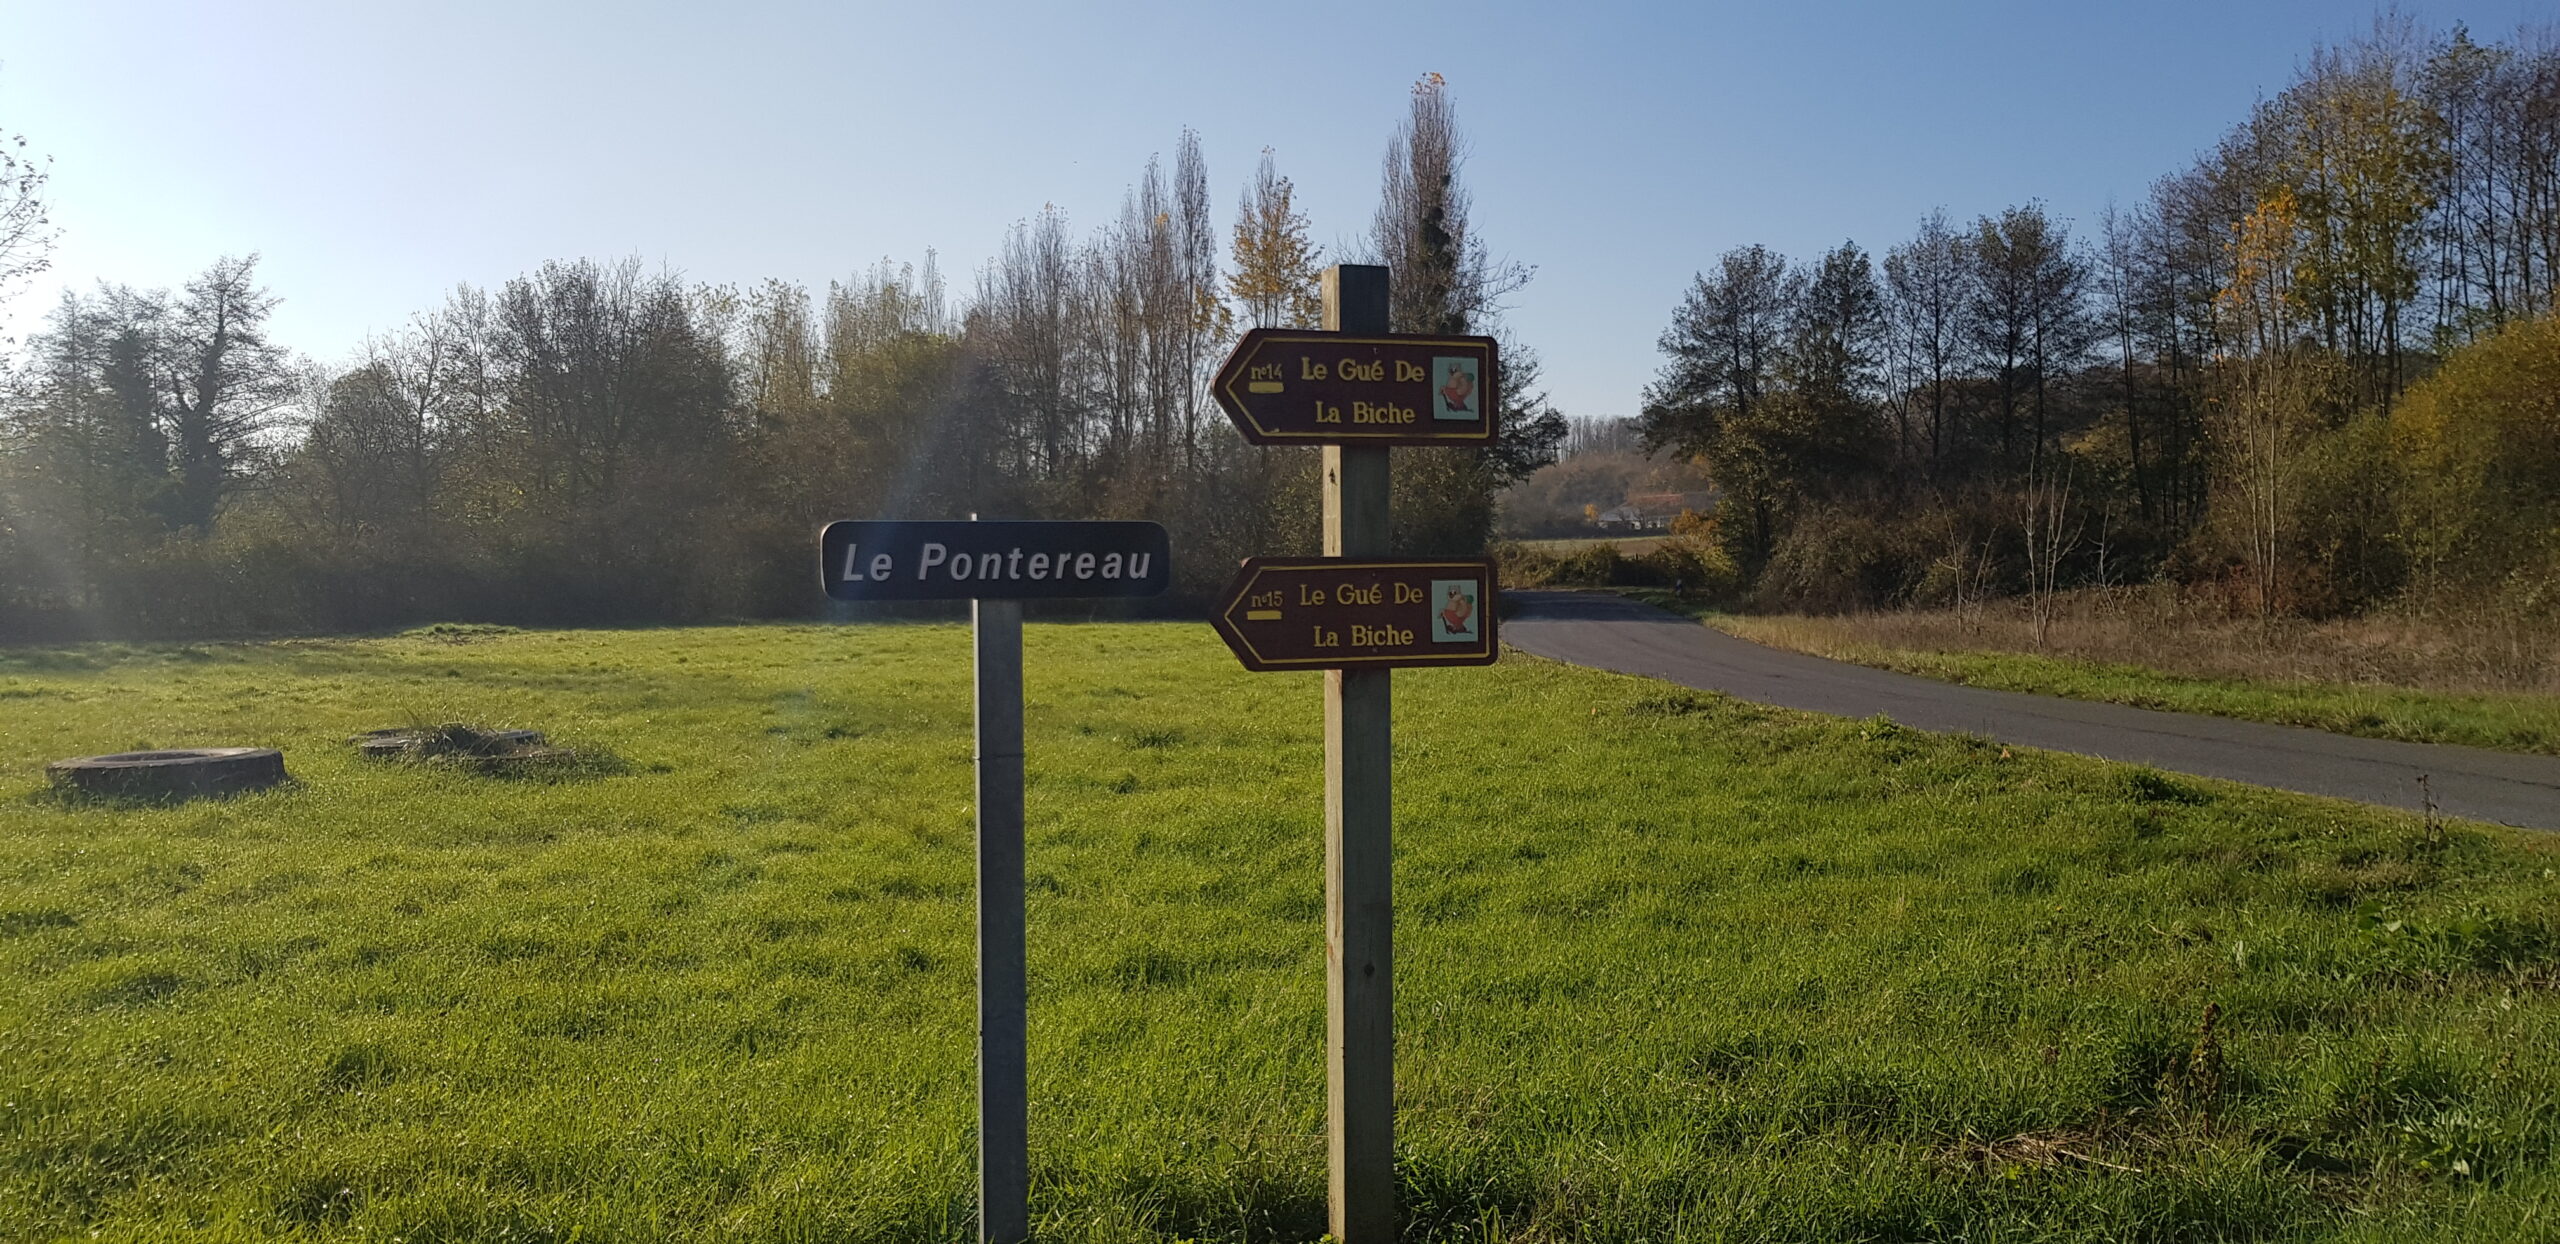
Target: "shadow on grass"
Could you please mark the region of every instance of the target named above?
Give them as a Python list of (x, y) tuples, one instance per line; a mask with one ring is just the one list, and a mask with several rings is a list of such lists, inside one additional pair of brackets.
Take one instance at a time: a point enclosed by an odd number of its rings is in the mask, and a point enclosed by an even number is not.
[[(1321, 1177), (1322, 1151), (1320, 1147), (1280, 1170), (1263, 1167), (1250, 1157), (1215, 1180), (1179, 1177), (1138, 1192), (1130, 1199), (1151, 1205), (1144, 1217), (1147, 1228), (1176, 1240), (1313, 1240), (1328, 1237), (1328, 1205)], [(1536, 1216), (1539, 1199), (1525, 1171), (1471, 1162), (1400, 1155), (1396, 1170), (1395, 1208), (1399, 1238), (1432, 1240), (1474, 1238), (1490, 1224), (1525, 1225)]]
[(58, 811), (134, 811), (167, 808), (196, 803), (225, 804), (262, 796), (302, 793), (304, 786), (300, 779), (288, 778), (268, 787), (224, 792), (193, 792), (149, 794), (92, 792), (64, 786), (41, 786), (22, 796), (18, 802), (26, 806)]

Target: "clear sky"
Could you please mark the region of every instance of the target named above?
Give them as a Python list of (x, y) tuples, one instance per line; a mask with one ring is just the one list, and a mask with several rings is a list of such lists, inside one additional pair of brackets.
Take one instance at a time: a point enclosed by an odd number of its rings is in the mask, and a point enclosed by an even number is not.
[[(435, 302), (457, 281), (493, 285), (553, 258), (639, 256), (700, 281), (825, 280), (934, 247), (959, 291), (1012, 223), (1054, 202), (1083, 230), (1109, 217), (1151, 153), (1169, 154), (1181, 126), (1201, 132), (1223, 220), (1265, 145), (1299, 186), (1321, 242), (1351, 241), (1368, 226), (1384, 145), (1422, 72), (1446, 74), (1467, 136), (1476, 228), (1498, 254), (1537, 267), (1509, 321), (1545, 357), (1552, 394), (1571, 415), (1627, 415), (1658, 362), (1652, 344), (1691, 275), (1728, 247), (1756, 241), (1802, 256), (1853, 238), (1880, 254), (1933, 205), (1965, 218), (2036, 197), (2083, 227), (2213, 143), (2260, 96), (2281, 88), (2313, 44), (2366, 30), (2376, 7), (2342, 0), (2178, 0), (1706, 4), (1125, 4), (362, 2), (16, 0), (0, 8), (0, 123), (55, 159), (56, 269), (5, 308), (21, 337), (66, 284), (176, 285), (223, 253), (261, 253), (279, 340), (326, 361)], [(2422, 24), (2467, 21), (2484, 40), (2551, 17), (2547, 4), (2403, 3)]]

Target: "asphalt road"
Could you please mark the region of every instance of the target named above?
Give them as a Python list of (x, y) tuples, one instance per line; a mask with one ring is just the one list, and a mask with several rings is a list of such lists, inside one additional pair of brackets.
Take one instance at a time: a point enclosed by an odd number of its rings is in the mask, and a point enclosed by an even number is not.
[(1606, 594), (1526, 591), (1506, 594), (1516, 612), (1501, 623), (1502, 640), (1537, 656), (1672, 682), (1769, 704), (1858, 718), (1883, 713), (1902, 725), (1940, 732), (1968, 732), (2009, 744), (2072, 752), (2177, 772), (2417, 810), (2423, 805), (2419, 776), (2427, 775), (2437, 807), (2447, 814), (2535, 829), (2560, 829), (2560, 758), (2352, 737), (2313, 730), (1962, 686), (1764, 647), (1658, 609)]

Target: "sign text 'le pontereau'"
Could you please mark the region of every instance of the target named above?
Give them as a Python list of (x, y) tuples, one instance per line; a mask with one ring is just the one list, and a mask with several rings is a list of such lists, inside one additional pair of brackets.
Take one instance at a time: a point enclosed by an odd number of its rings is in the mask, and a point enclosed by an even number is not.
[(1262, 444), (1487, 445), (1495, 439), (1499, 378), (1494, 339), (1476, 336), (1373, 335), (1337, 332), (1255, 329), (1246, 334), (1213, 380), (1212, 393), (1250, 443)]
[(851, 601), (1145, 597), (1163, 594), (1171, 580), (1169, 538), (1160, 524), (1131, 521), (844, 521), (830, 523), (821, 534), (821, 567), (826, 592), (833, 599)]
[(1489, 560), (1420, 560), (1389, 558), (1272, 558), (1247, 559), (1213, 619), (1218, 631), (1248, 670), (1341, 669), (1490, 664), (1499, 656), (1493, 566)]

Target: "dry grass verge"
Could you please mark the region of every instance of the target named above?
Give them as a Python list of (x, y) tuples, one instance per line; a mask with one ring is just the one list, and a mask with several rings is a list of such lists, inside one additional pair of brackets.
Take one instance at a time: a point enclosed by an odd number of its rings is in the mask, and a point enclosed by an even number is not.
[(2041, 648), (2024, 602), (1997, 602), (1977, 608), (1833, 616), (1714, 616), (1713, 625), (1754, 642), (1961, 683), (2304, 726), (2375, 737), (2560, 754), (2560, 623), (2484, 615), (2382, 615), (2322, 621), (2240, 619), (2171, 590), (2144, 588), (2074, 593), (2061, 600)]

